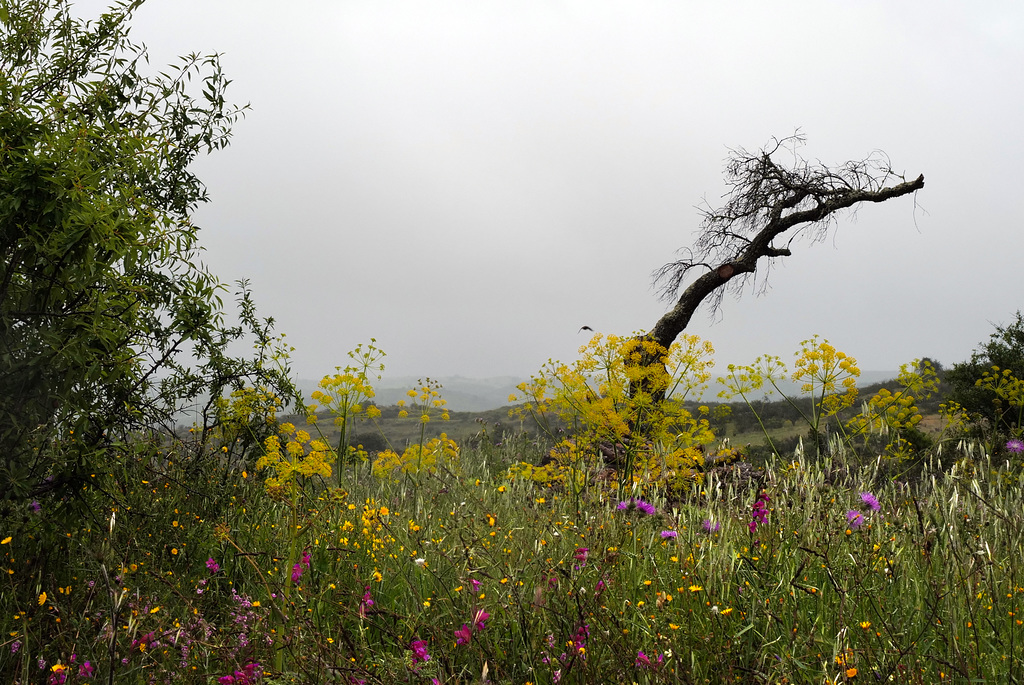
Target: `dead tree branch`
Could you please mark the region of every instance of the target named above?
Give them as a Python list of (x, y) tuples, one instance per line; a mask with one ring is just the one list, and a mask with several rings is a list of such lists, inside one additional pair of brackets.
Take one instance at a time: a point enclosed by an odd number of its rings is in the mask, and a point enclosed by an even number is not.
[[(664, 298), (678, 298), (673, 308), (660, 319), (648, 336), (667, 349), (687, 326), (698, 307), (708, 299), (713, 311), (717, 309), (726, 290), (740, 291), (755, 272), (759, 260), (791, 256), (790, 246), (795, 238), (804, 236), (815, 242), (824, 238), (839, 212), (865, 202), (881, 202), (917, 191), (925, 186), (923, 174), (910, 181), (893, 171), (887, 157), (877, 152), (862, 160), (847, 162), (837, 167), (829, 167), (802, 159), (795, 151), (805, 140), (799, 134), (778, 140), (756, 154), (742, 149), (732, 150), (726, 166), (726, 177), (729, 188), (725, 205), (717, 209), (705, 207), (700, 232), (693, 249), (685, 249), (685, 257), (662, 267), (653, 274)], [(793, 153), (792, 166), (779, 165), (774, 158), (783, 150)], [(700, 274), (679, 294), (684, 283), (696, 273)]]

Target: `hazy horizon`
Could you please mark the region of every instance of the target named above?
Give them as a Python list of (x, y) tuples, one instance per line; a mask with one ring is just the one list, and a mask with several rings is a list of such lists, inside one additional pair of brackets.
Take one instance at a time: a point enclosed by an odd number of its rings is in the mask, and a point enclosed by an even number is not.
[[(131, 37), (149, 46), (153, 72), (185, 52), (221, 52), (230, 101), (252, 104), (228, 148), (196, 163), (212, 199), (195, 214), (207, 266), (226, 283), (249, 278), (260, 316), (273, 316), (294, 347), (293, 368), (302, 377), (318, 378), (347, 361), (346, 351), (375, 337), (391, 372), (411, 376), (529, 376), (551, 358), (571, 362), (586, 339), (579, 327), (620, 335), (651, 328), (668, 307), (651, 288), (651, 273), (693, 242), (701, 202), (717, 205), (724, 191), (723, 164), (732, 147), (753, 150), (799, 129), (808, 137), (802, 155), (832, 165), (883, 150), (906, 177), (926, 176), (923, 191), (842, 216), (824, 243), (795, 242), (792, 257), (773, 260), (766, 294), (726, 300), (714, 319), (699, 310), (687, 331), (712, 340), (720, 368), (772, 353), (788, 360), (802, 341), (818, 333), (868, 368), (887, 369), (926, 355), (948, 365), (963, 359), (1021, 307), (1020, 263), (1024, 248), (1017, 162), (1024, 154), (1019, 115), (1024, 106), (1024, 4), (1004, 0), (987, 3), (754, 1), (696, 3), (530, 0), (515, 3), (387, 0), (337, 3), (297, 0), (285, 6), (261, 0), (149, 0), (135, 13)], [(90, 0), (74, 4), (74, 12), (95, 17), (106, 3)]]

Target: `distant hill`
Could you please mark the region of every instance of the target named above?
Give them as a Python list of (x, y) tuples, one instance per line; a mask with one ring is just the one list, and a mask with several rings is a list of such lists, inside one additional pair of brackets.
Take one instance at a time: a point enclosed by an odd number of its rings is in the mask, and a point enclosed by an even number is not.
[[(469, 378), (458, 376), (450, 376), (430, 379), (441, 383), (441, 397), (447, 401), (447, 406), (451, 411), (474, 412), (496, 409), (510, 404), (508, 398), (510, 394), (517, 393), (516, 386), (527, 379), (510, 376), (483, 378)], [(398, 400), (407, 399), (406, 391), (421, 386), (420, 378), (412, 376), (406, 377), (385, 377), (375, 388), (375, 403), (380, 406), (394, 405)], [(317, 389), (318, 380), (298, 379), (297, 384), (307, 401), (313, 391)]]
[[(517, 385), (527, 379), (510, 376), (482, 378), (470, 378), (459, 376), (451, 376), (432, 379), (442, 384), (441, 395), (447, 402), (447, 406), (451, 411), (474, 412), (494, 410), (511, 404), (508, 398), (510, 394), (520, 394), (516, 389)], [(419, 378), (412, 376), (390, 378), (386, 376), (375, 389), (376, 393), (375, 403), (380, 406), (394, 405), (398, 400), (407, 399), (407, 391), (420, 385)], [(893, 379), (898, 375), (898, 371), (862, 371), (857, 387), (863, 387)], [(298, 379), (297, 384), (308, 402), (312, 392), (317, 389), (318, 380)], [(712, 381), (704, 398), (708, 402), (716, 401), (720, 386)], [(792, 396), (799, 395), (799, 383), (788, 382), (780, 385), (783, 391)], [(775, 395), (770, 399), (780, 399)]]

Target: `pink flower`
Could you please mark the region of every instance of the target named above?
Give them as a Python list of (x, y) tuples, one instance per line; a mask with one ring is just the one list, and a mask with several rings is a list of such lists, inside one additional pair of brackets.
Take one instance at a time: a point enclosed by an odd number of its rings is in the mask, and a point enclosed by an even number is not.
[(472, 636), (472, 632), (467, 624), (463, 624), (462, 628), (455, 631), (456, 641), (457, 646), (470, 643)]
[(635, 660), (635, 667), (639, 668), (642, 667), (650, 667), (651, 663), (649, 658), (642, 650), (639, 651)]
[(671, 539), (676, 538), (678, 534), (677, 531), (671, 530), (662, 530), (660, 536), (664, 539)]
[(475, 579), (470, 579), (469, 582), (470, 583), (472, 587), (474, 592), (477, 592), (481, 586), (481, 582)]
[(853, 510), (849, 510), (846, 515), (848, 520), (848, 524), (850, 528), (856, 530), (864, 523), (864, 518), (860, 511)]
[(1012, 439), (1007, 442), (1005, 446), (1008, 451), (1014, 453), (1020, 453), (1024, 452), (1024, 441), (1017, 439)]
[(423, 640), (415, 640), (410, 644), (410, 648), (413, 652), (413, 656), (412, 660), (414, 664), (422, 662), (423, 663), (427, 662), (431, 658), (427, 650), (427, 642)]
[(877, 512), (881, 509), (878, 499), (870, 492), (861, 492), (860, 497), (864, 504), (868, 506), (872, 511)]
[(219, 564), (211, 557), (206, 561), (206, 566), (211, 573), (217, 573), (220, 569)]
[(296, 563), (293, 567), (291, 578), (293, 582), (297, 582), (301, 577), (303, 573), (303, 569), (300, 563)]
[(359, 615), (361, 618), (365, 618), (367, 609), (375, 604), (372, 598), (369, 586), (366, 586), (364, 595), (359, 606)]
[(766, 523), (768, 515), (767, 502), (771, 500), (766, 493), (762, 492), (759, 495), (752, 508), (752, 518), (747, 527), (752, 534), (756, 529), (758, 525)]
[(490, 618), (490, 614), (481, 609), (475, 612), (473, 620), (474, 629), (478, 632), (485, 630), (485, 621)]

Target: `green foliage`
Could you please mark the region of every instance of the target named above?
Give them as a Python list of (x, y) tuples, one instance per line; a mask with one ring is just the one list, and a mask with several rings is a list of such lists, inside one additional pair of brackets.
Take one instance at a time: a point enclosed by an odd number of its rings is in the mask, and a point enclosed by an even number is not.
[[(690, 393), (699, 394), (710, 376), (714, 351), (711, 343), (686, 334), (666, 349), (641, 333), (627, 338), (598, 334), (579, 350), (581, 357), (571, 365), (550, 360), (536, 377), (517, 386), (526, 402), (511, 413), (515, 416), (532, 416), (547, 435), (558, 442), (550, 453), (550, 465), (536, 469), (530, 464), (517, 466), (519, 475), (543, 482), (554, 479), (579, 491), (601, 468), (610, 467), (620, 488), (649, 482), (678, 485), (697, 476), (697, 469), (704, 465), (703, 447), (715, 440), (707, 417), (711, 410), (701, 406), (694, 415), (683, 404)], [(569, 440), (558, 440), (559, 425), (568, 427)]]
[(1018, 311), (1013, 322), (1005, 326), (997, 326), (987, 342), (980, 345), (974, 352), (970, 360), (955, 365), (945, 373), (945, 380), (952, 387), (948, 398), (959, 405), (970, 415), (976, 418), (975, 429), (980, 435), (986, 430), (1000, 432), (1006, 431), (1008, 427), (1015, 424), (1020, 429), (1019, 410), (1001, 398), (992, 386), (983, 382), (984, 377), (997, 366), (999, 374), (1008, 370), (1016, 379), (1024, 379), (1024, 315)]
[[(560, 488), (504, 478), (509, 466), (522, 459), (523, 444), (464, 451), (459, 472), (442, 469), (419, 484), (372, 477), (370, 463), (344, 464), (342, 491), (308, 479), (295, 505), (274, 499), (254, 474), (209, 460), (198, 470), (157, 442), (140, 442), (110, 472), (122, 486), (121, 505), (95, 499), (95, 519), (73, 524), (74, 547), (54, 546), (44, 523), (54, 512), (24, 508), (25, 526), (0, 545), (0, 679), (33, 683), (63, 667), (83, 682), (79, 669), (88, 661), (96, 681), (208, 683), (249, 667), (261, 682), (431, 683), (478, 683), (484, 668), (495, 685), (531, 683), (841, 682), (850, 677), (878, 682), (1008, 682), (1022, 670), (1023, 591), (1018, 562), (1024, 552), (1024, 520), (1020, 470), (964, 449), (952, 470), (926, 465), (918, 484), (878, 483), (871, 467), (838, 477), (828, 461), (775, 460), (756, 482), (745, 484), (713, 474), (669, 501), (653, 491), (649, 504), (611, 499), (595, 488), (576, 499)], [(860, 495), (871, 491), (881, 510)], [(417, 646), (431, 659), (415, 660)]]
[[(210, 398), (202, 414), (202, 437), (218, 422), (215, 401), (229, 385), (239, 390), (247, 379), (258, 379), (257, 385), (280, 385), (285, 378), (274, 365), (269, 321), (258, 321), (244, 284), (240, 294), (241, 323), (233, 328), (224, 324), (220, 284), (199, 262), (198, 230), (189, 215), (208, 195), (190, 167), (199, 154), (224, 147), (241, 110), (225, 103), (226, 80), (216, 55), (189, 55), (156, 76), (148, 73), (144, 49), (128, 39), (129, 21), (142, 0), (117, 4), (94, 22), (73, 18), (70, 4), (53, 0), (3, 0), (0, 21), (0, 490), (7, 499), (24, 499), (52, 491), (66, 494), (89, 480), (112, 446), (142, 429), (173, 428), (176, 413), (191, 399)], [(226, 351), (230, 342), (246, 335), (255, 337), (261, 353), (256, 360), (233, 359)]]

